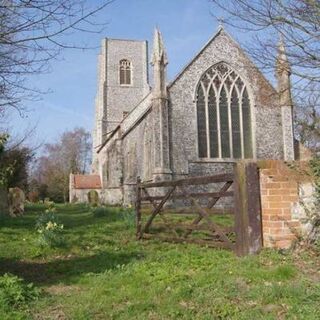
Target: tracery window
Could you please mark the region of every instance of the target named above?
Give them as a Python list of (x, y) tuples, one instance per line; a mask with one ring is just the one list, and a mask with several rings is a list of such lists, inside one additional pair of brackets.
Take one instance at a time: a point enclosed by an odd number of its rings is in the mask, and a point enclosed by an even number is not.
[(122, 59), (119, 64), (120, 72), (120, 85), (131, 85), (131, 71), (132, 73), (131, 63), (130, 61), (126, 59)]
[(225, 63), (220, 63), (210, 68), (201, 78), (197, 90), (197, 100), (196, 98), (197, 110), (198, 144), (198, 152), (200, 158), (230, 158), (234, 159), (249, 158), (253, 158), (252, 146), (250, 100), (247, 89), (240, 76)]

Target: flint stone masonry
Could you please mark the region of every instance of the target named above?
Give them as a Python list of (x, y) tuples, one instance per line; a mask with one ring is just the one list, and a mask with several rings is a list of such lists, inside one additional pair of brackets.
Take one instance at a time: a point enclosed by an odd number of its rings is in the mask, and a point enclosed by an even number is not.
[[(249, 59), (240, 47), (222, 27), (217, 32), (192, 60), (169, 85), (166, 79), (166, 68), (168, 59), (160, 31), (155, 31), (152, 59), (154, 86), (151, 90), (148, 81), (148, 64), (147, 43), (142, 41), (103, 39), (102, 50), (99, 57), (98, 76), (98, 89), (96, 99), (96, 109), (92, 172), (100, 175), (102, 184), (101, 196), (106, 202), (114, 204), (132, 204), (135, 200), (135, 186), (138, 176), (144, 181), (175, 179), (189, 176), (208, 175), (219, 173), (230, 172), (236, 159), (205, 159), (198, 156), (198, 143), (196, 97), (197, 88), (202, 75), (215, 64), (223, 62), (241, 77), (248, 91), (251, 108), (251, 132), (253, 144), (253, 159), (284, 159), (284, 145), (283, 132), (288, 128), (283, 125), (278, 93)], [(132, 61), (132, 86), (121, 86), (119, 82), (119, 63), (122, 58)], [(220, 206), (228, 207), (230, 203), (220, 201)], [(282, 80), (285, 84), (287, 74), (281, 73)]]

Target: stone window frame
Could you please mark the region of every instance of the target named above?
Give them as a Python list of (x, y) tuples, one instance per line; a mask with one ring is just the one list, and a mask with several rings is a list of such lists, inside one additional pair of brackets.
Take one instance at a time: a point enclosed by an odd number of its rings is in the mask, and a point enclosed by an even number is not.
[[(118, 72), (119, 78), (119, 85), (122, 87), (129, 87), (133, 86), (133, 68), (131, 60), (126, 58), (122, 58), (124, 59), (120, 59), (119, 62), (118, 66), (119, 68), (119, 74)], [(128, 69), (124, 70), (130, 72), (130, 83), (121, 83), (121, 75), (122, 67), (123, 67), (122, 63), (126, 63), (128, 65)]]
[[(256, 126), (254, 109), (255, 105), (251, 87), (245, 79), (228, 63), (224, 61), (220, 61), (212, 65), (202, 73), (197, 83), (194, 95), (194, 107), (196, 119), (196, 132), (197, 136), (196, 141), (196, 147), (197, 153), (196, 162), (228, 162), (232, 163), (240, 160), (249, 159), (256, 160), (256, 150), (255, 127)], [(244, 158), (243, 141), (243, 127), (241, 127), (241, 158), (234, 158), (232, 153), (232, 146), (230, 152), (231, 157), (222, 157), (221, 146), (221, 132), (219, 127), (220, 125), (220, 109), (218, 112), (219, 99), (222, 86), (220, 87), (219, 94), (215, 90), (217, 102), (216, 104), (217, 110), (218, 131), (219, 157), (210, 157), (210, 145), (208, 111), (208, 97), (209, 89), (215, 77), (214, 75), (208, 84), (205, 97), (206, 115), (207, 157), (199, 157), (199, 143), (198, 120), (198, 95), (199, 85), (203, 86), (202, 80), (205, 77), (209, 70), (214, 69), (220, 65), (224, 65), (229, 69), (229, 73), (235, 73), (237, 79), (239, 78), (243, 83), (243, 90), (240, 96), (242, 96), (244, 89), (246, 89), (249, 101), (249, 111), (251, 123), (251, 147), (252, 157), (248, 158)], [(229, 130), (229, 134), (230, 144), (232, 144), (232, 129), (230, 107), (231, 103), (230, 101), (233, 88), (235, 84), (236, 79), (227, 93), (228, 98)], [(241, 110), (241, 102), (239, 101)], [(222, 82), (224, 83), (225, 79)]]

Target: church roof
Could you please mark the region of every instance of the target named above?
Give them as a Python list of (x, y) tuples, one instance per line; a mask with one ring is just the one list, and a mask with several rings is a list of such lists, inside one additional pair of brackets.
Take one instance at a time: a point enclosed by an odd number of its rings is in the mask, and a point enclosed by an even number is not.
[(101, 189), (101, 183), (100, 176), (98, 175), (85, 175), (75, 174), (77, 175), (73, 175), (74, 182), (73, 180), (74, 188), (77, 189)]

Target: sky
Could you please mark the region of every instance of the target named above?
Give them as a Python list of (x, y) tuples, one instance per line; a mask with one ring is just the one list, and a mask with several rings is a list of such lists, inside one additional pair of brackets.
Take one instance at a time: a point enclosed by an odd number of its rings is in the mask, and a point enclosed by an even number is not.
[[(26, 106), (29, 111), (22, 117), (16, 112), (10, 115), (10, 126), (15, 134), (20, 134), (28, 128), (36, 126), (36, 130), (32, 139), (37, 143), (47, 143), (53, 142), (65, 131), (81, 126), (91, 131), (94, 123), (94, 101), (97, 85), (97, 57), (101, 40), (106, 37), (124, 39), (149, 40), (149, 55), (151, 54), (153, 33), (156, 26), (161, 30), (169, 59), (168, 72), (168, 82), (172, 79), (199, 51), (218, 29), (219, 23), (214, 16), (223, 17), (222, 13), (207, 0), (116, 0), (103, 11), (97, 14), (95, 18), (97, 22), (108, 22), (107, 26), (103, 32), (96, 34), (89, 33), (75, 34), (68, 38), (71, 42), (84, 41), (93, 49), (84, 50), (68, 49), (64, 50), (57, 60), (51, 61), (51, 69), (49, 73), (36, 76), (29, 79), (30, 83), (45, 93), (40, 100), (27, 103)], [(238, 31), (230, 34), (241, 43), (247, 37)]]

